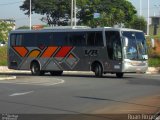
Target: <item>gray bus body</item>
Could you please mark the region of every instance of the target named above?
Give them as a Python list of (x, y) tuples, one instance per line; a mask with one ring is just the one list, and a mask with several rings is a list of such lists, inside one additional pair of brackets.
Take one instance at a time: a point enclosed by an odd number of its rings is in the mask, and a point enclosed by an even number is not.
[(147, 58), (147, 52), (146, 41), (143, 32), (138, 30), (119, 28), (107, 28), (88, 28), (84, 29), (80, 28), (76, 29), (54, 29), (32, 30), (19, 30), (11, 31), (9, 35), (8, 50), (8, 68), (18, 70), (31, 70), (33, 75), (41, 75), (45, 73), (45, 72), (49, 72), (53, 75), (60, 75), (64, 71), (93, 71), (97, 77), (101, 77), (105, 73), (116, 73), (117, 77), (123, 77), (123, 73), (147, 72), (146, 71), (148, 67)]

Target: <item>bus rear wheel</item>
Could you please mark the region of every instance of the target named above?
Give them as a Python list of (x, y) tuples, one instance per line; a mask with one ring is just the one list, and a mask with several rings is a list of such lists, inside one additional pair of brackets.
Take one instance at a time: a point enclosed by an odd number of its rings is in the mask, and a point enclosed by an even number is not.
[(31, 71), (32, 75), (39, 76), (40, 75), (44, 75), (45, 72), (40, 70), (40, 66), (37, 62), (33, 62), (31, 65)]
[(122, 78), (124, 74), (125, 73), (116, 73), (116, 77), (118, 78)]
[(101, 65), (97, 63), (94, 68), (95, 76), (98, 77), (102, 77), (103, 71)]
[(50, 71), (50, 74), (53, 76), (61, 76), (63, 72), (64, 71)]

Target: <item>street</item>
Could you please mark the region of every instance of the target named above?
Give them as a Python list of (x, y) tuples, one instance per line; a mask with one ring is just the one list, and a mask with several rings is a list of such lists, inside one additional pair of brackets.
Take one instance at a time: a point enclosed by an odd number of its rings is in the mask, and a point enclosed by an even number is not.
[[(44, 76), (33, 76), (29, 73), (4, 73), (8, 75), (14, 75), (18, 77), (14, 80), (4, 80), (0, 81), (0, 113), (28, 114), (92, 114), (96, 113), (96, 111), (114, 106), (121, 104), (128, 104), (135, 105), (138, 103), (130, 102), (134, 99), (135, 100), (140, 98), (147, 97), (153, 95), (159, 95), (160, 91), (160, 78), (159, 80), (160, 75), (133, 74), (125, 74), (124, 78), (120, 79), (116, 78), (115, 75), (106, 74), (103, 78), (95, 78), (93, 74), (90, 73), (88, 74), (73, 73), (75, 74), (65, 73), (61, 76), (50, 76), (48, 73)], [(152, 105), (143, 103), (145, 104), (138, 104), (140, 106), (144, 106), (149, 109), (153, 107)], [(160, 108), (158, 105), (156, 109)]]

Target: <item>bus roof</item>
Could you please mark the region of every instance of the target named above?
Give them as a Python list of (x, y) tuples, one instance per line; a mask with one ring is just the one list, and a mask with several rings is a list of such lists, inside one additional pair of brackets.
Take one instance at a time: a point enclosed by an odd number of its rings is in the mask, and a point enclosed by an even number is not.
[(143, 31), (132, 29), (126, 28), (122, 28), (108, 27), (102, 27), (92, 28), (84, 26), (69, 27), (68, 26), (66, 27), (67, 26), (63, 26), (61, 27), (57, 27), (47, 28), (39, 30), (28, 30), (24, 29), (14, 30), (9, 33), (22, 33), (20, 32), (24, 33), (28, 33), (39, 32), (61, 32), (76, 31), (101, 31), (105, 30), (110, 31), (108, 30), (117, 31), (130, 31), (141, 32)]

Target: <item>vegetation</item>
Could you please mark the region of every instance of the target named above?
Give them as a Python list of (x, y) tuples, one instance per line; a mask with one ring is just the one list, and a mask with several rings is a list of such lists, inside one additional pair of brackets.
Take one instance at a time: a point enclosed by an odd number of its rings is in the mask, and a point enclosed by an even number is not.
[(0, 47), (0, 66), (6, 66), (7, 64), (7, 47), (5, 45), (4, 47)]
[[(94, 27), (99, 26), (112, 26), (116, 24), (119, 24), (124, 23), (122, 24), (127, 24), (132, 21), (133, 18), (137, 11), (136, 10), (134, 6), (129, 1), (125, 0), (111, 0), (113, 1), (107, 0), (77, 0), (77, 12), (78, 24), (81, 25), (85, 25)], [(33, 13), (41, 14), (46, 16), (47, 17), (41, 19), (45, 22), (49, 25), (68, 25), (70, 21), (71, 7), (71, 0), (33, 0), (32, 3), (32, 13), (35, 12)], [(20, 6), (20, 9), (27, 12), (25, 14), (29, 15), (29, 0), (25, 0), (22, 6)], [(94, 13), (100, 13), (100, 18), (96, 19), (94, 19)]]
[(160, 57), (155, 57), (157, 58), (149, 58), (148, 62), (150, 67), (160, 67)]
[(22, 26), (18, 28), (16, 29), (30, 29), (30, 27), (28, 26)]
[(3, 41), (5, 41), (5, 43), (8, 39), (8, 35), (9, 31), (11, 31), (14, 25), (15, 24), (5, 22), (5, 21), (0, 20), (0, 42)]
[(145, 32), (146, 34), (146, 30), (147, 22), (144, 17), (135, 15), (133, 19), (127, 26), (128, 27), (134, 29), (141, 30)]
[[(70, 9), (69, 9), (71, 5), (69, 4), (71, 3), (70, 0), (32, 0), (32, 14), (33, 12), (39, 14), (47, 16), (44, 18), (42, 18), (42, 22), (43, 21), (50, 25), (63, 25), (67, 24), (69, 18), (68, 16), (70, 13)], [(30, 11), (29, 8), (30, 4), (30, 0), (25, 0), (22, 6), (20, 6), (20, 9), (24, 11), (28, 11), (24, 14), (29, 15)], [(64, 19), (63, 20), (63, 21), (60, 20)]]

